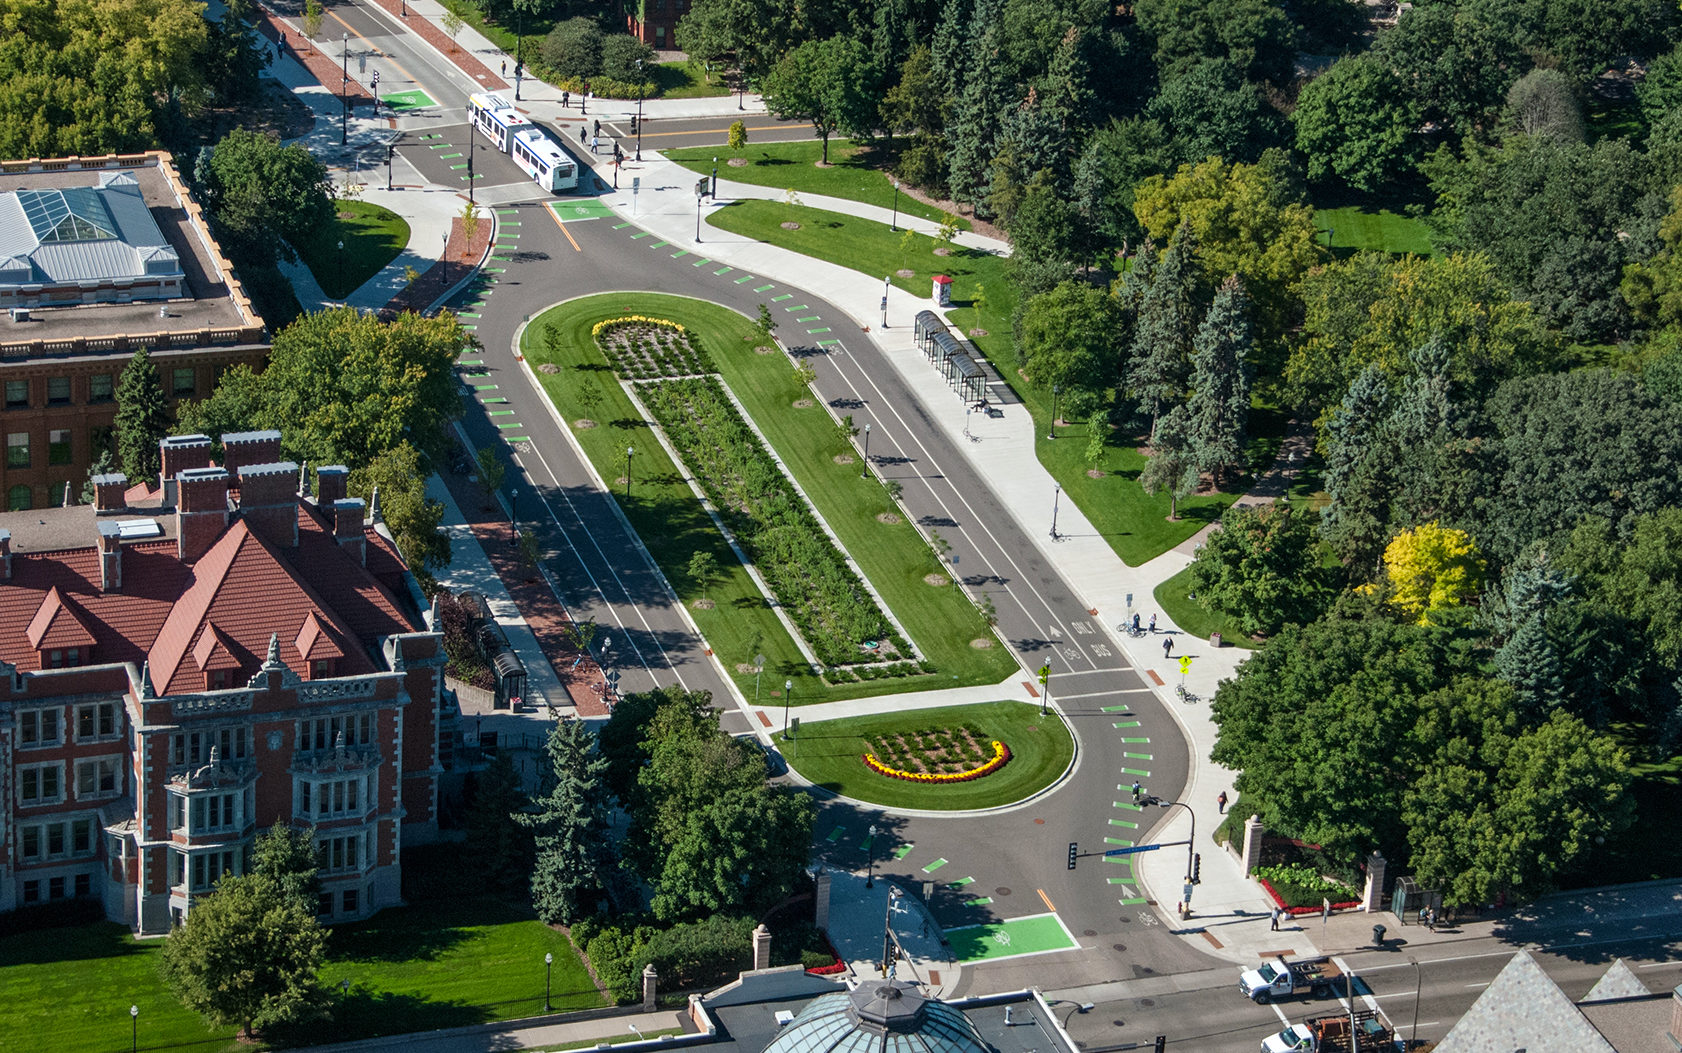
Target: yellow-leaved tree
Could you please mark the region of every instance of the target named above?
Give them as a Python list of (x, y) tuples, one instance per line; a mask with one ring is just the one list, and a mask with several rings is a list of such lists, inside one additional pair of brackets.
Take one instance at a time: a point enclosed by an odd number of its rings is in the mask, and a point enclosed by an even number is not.
[(1425, 624), (1433, 612), (1461, 605), (1481, 587), (1486, 565), (1470, 535), (1464, 531), (1441, 526), (1433, 521), (1395, 535), (1387, 546), (1383, 558), (1392, 593), (1392, 603)]

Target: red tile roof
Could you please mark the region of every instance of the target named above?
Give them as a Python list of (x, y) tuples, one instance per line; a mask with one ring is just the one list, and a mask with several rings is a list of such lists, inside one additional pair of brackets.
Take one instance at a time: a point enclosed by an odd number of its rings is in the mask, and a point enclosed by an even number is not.
[(203, 691), (205, 669), (235, 669), (251, 675), (266, 655), (270, 635), (279, 634), (282, 659), (303, 677), (308, 675), (308, 657), (335, 657), (335, 675), (352, 675), (384, 667), (376, 652), (380, 637), (424, 628), (381, 579), (400, 587), (402, 566), (389, 544), (370, 528), (364, 531), (368, 568), (336, 543), (330, 520), (303, 502), (298, 506), (299, 544), (294, 550), (277, 548), (236, 519), (200, 561), (190, 567), (177, 560), (174, 540), (124, 544), (122, 591), (101, 592), (96, 548), (14, 554), (12, 579), (0, 582), (0, 658), (28, 671), (42, 667), (34, 641), (70, 640), (78, 625), (92, 643), (92, 663), (149, 661), (152, 682), (161, 694)]

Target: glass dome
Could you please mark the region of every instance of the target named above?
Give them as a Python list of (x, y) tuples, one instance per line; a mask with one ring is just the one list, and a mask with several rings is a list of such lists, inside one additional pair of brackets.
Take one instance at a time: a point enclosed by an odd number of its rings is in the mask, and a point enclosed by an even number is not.
[(763, 1053), (991, 1053), (990, 1047), (960, 1011), (937, 1000), (926, 999), (911, 982), (871, 980), (849, 991), (821, 995), (808, 1004), (779, 1034)]

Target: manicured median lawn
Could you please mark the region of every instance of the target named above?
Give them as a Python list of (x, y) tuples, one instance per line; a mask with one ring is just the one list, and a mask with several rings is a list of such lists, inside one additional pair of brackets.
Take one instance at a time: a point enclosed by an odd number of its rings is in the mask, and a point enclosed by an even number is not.
[[(349, 996), (332, 1020), (310, 1036), (312, 1041), (336, 1041), (536, 1015), (543, 1009), (544, 953), (556, 955), (552, 1004), (559, 1010), (593, 1008), (605, 1004), (566, 937), (505, 903), (484, 897), (465, 897), (390, 909), (364, 923), (334, 929), (322, 981), (331, 986), (350, 980)], [(129, 1005), (138, 1005), (140, 1048), (209, 1051), (240, 1049), (231, 1032), (209, 1028), (172, 998), (158, 971), (163, 940), (135, 941), (121, 925), (101, 924), (24, 933), (0, 938), (0, 988), (8, 992), (5, 1012), (0, 1014), (0, 1050), (51, 1049), (58, 1053), (109, 1053), (129, 1038)]]
[[(740, 151), (731, 151), (727, 146), (662, 149), (663, 156), (693, 171), (711, 175), (714, 157), (718, 158), (718, 177), (752, 185), (794, 190), (798, 194), (821, 194), (893, 209), (896, 197), (890, 173), (866, 163), (872, 152), (839, 139), (832, 139), (829, 148), (830, 168), (816, 167), (822, 155), (822, 144), (817, 140), (755, 144), (749, 131), (750, 141)], [(900, 192), (897, 197), (899, 213), (939, 222), (942, 212)], [(744, 166), (727, 166), (728, 158), (746, 158), (750, 163)], [(961, 229), (970, 229), (967, 221), (959, 220)]]
[[(953, 277), (953, 300), (961, 308), (949, 315), (955, 326), (967, 333), (978, 328), (987, 335), (971, 337), (1035, 417), (1038, 458), (1127, 565), (1139, 565), (1196, 533), (1236, 499), (1237, 493), (1195, 497), (1180, 504), (1180, 521), (1168, 522), (1168, 495), (1148, 496), (1136, 483), (1147, 459), (1117, 434), (1098, 465), (1103, 477), (1090, 478), (1085, 458), (1088, 430), (1085, 421), (1057, 427), (1057, 440), (1048, 440), (1053, 400), (1050, 390), (1028, 383), (1019, 373), (1021, 361), (1011, 340), (1011, 319), (1017, 299), (1002, 258), (957, 247), (945, 258), (932, 254), (939, 242), (924, 236), (891, 233), (885, 225), (832, 212), (768, 201), (745, 201), (713, 212), (708, 222), (721, 228), (874, 275), (896, 274), (893, 284), (920, 297), (929, 295), (935, 273)], [(802, 224), (796, 231), (782, 229), (784, 220)], [(911, 279), (896, 276), (900, 268), (915, 271)], [(1046, 525), (1049, 529), (1050, 498), (1047, 494)]]
[[(1154, 591), (1155, 604), (1186, 634), (1199, 640), (1207, 640), (1213, 631), (1222, 633), (1223, 644), (1249, 649), (1259, 646), (1242, 632), (1237, 619), (1189, 597), (1191, 570), (1189, 566), (1159, 584)], [(1142, 621), (1148, 623), (1151, 611), (1147, 608), (1141, 608), (1143, 612)]]
[[(333, 204), (337, 218), (335, 222), (321, 229), (315, 238), (296, 248), (329, 299), (341, 300), (377, 274), (406, 247), (410, 234), (409, 225), (394, 212), (377, 205), (354, 200), (336, 200)], [(341, 240), (344, 244), (342, 256), (337, 246)]]
[[(522, 348), (533, 364), (555, 363), (559, 373), (536, 372), (565, 421), (592, 419), (599, 424), (573, 433), (604, 478), (712, 647), (749, 697), (755, 697), (754, 654), (767, 656), (758, 696), (762, 702), (781, 697), (783, 680), (793, 680), (794, 705), (928, 688), (997, 683), (1019, 667), (1007, 648), (998, 643), (969, 598), (955, 586), (930, 586), (923, 578), (943, 571), (930, 549), (906, 520), (884, 523), (877, 516), (898, 512), (879, 481), (859, 478), (859, 464), (836, 464), (835, 456), (852, 452), (821, 405), (795, 408), (795, 401), (811, 398), (783, 353), (756, 355), (757, 329), (733, 310), (691, 299), (651, 293), (610, 293), (567, 302), (537, 317), (525, 331)], [(682, 323), (699, 337), (724, 379), (818, 511), (926, 658), (936, 665), (935, 674), (830, 686), (811, 674), (800, 653), (716, 528), (610, 371), (589, 330), (599, 320), (638, 314)], [(711, 550), (725, 574), (705, 587), (687, 574), (692, 555)], [(625, 496), (624, 450), (633, 446), (630, 497)], [(553, 349), (545, 347), (545, 330), (553, 324), (558, 335)], [(969, 646), (975, 639), (993, 640), (988, 649)]]
[[(1063, 774), (1073, 756), (1073, 740), (1066, 726), (1054, 712), (1042, 716), (1036, 705), (1003, 701), (983, 704), (907, 711), (802, 724), (791, 743), (779, 733), (773, 737), (791, 766), (810, 782), (845, 796), (889, 807), (954, 810), (994, 807), (1016, 802), (1048, 786)], [(971, 724), (989, 740), (1003, 741), (1013, 754), (1007, 765), (982, 779), (945, 785), (915, 783), (878, 774), (867, 767), (861, 756), (870, 749), (869, 736)]]
[(685, 60), (661, 63), (654, 68), (652, 77), (658, 88), (660, 97), (670, 99), (718, 97), (730, 94), (732, 89), (722, 72), (715, 71), (708, 75), (699, 63)]
[(1323, 233), (1331, 231), (1330, 246), (1340, 257), (1360, 250), (1427, 255), (1436, 255), (1436, 250), (1431, 241), (1429, 228), (1423, 221), (1384, 210), (1374, 210), (1351, 206), (1315, 210), (1315, 224)]

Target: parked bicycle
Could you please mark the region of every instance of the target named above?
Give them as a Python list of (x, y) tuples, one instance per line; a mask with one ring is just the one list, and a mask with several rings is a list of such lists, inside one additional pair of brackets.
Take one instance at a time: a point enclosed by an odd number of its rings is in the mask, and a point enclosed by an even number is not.
[(1199, 696), (1190, 691), (1182, 684), (1176, 687), (1176, 694), (1180, 701), (1190, 704), (1201, 700)]

